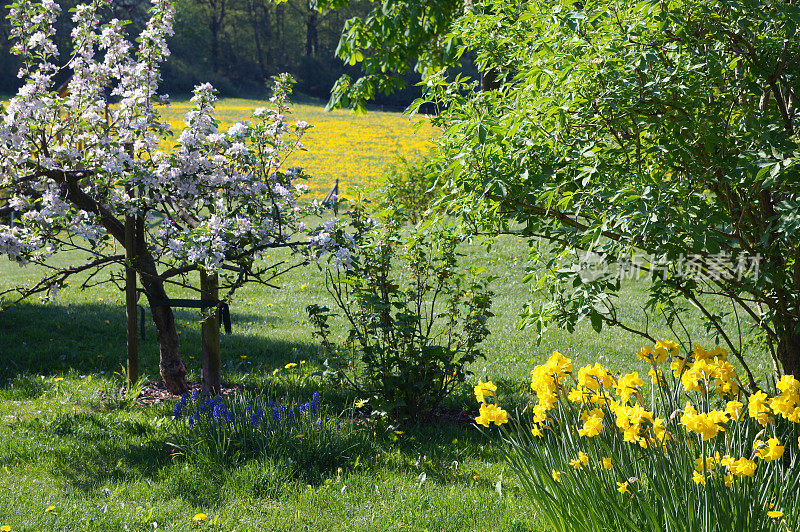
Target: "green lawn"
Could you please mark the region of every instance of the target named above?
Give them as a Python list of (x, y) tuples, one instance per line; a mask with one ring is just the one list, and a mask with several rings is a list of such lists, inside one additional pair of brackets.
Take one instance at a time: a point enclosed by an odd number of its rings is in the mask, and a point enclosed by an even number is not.
[[(342, 471), (311, 480), (296, 474), (286, 460), (256, 459), (234, 468), (213, 471), (188, 462), (170, 446), (175, 428), (170, 405), (144, 407), (119, 399), (125, 352), (125, 321), (122, 292), (107, 284), (80, 291), (78, 278), (51, 302), (33, 300), (0, 313), (0, 526), (8, 525), (13, 530), (264, 530), (539, 530), (543, 529), (495, 447), (497, 431), (480, 432), (471, 426), (444, 423), (397, 427), (404, 432), (395, 441), (378, 434), (368, 455), (354, 454), (341, 464)], [(642, 342), (618, 329), (597, 334), (584, 322), (573, 335), (552, 328), (537, 345), (534, 330), (519, 330), (519, 314), (527, 300), (538, 297), (521, 284), (527, 265), (527, 242), (507, 235), (498, 239), (489, 254), (479, 241), (463, 249), (465, 263), (483, 266), (497, 278), (492, 333), (483, 345), (487, 358), (474, 364), (474, 380), (489, 378), (500, 384), (500, 397), (527, 398), (529, 371), (556, 349), (573, 358), (577, 365), (599, 360), (613, 369), (647, 371), (633, 357)], [(273, 368), (306, 359), (311, 372), (320, 370), (322, 361), (305, 318), (305, 306), (312, 303), (331, 304), (316, 265), (283, 274), (279, 290), (251, 286), (240, 290), (232, 304), (233, 334), (222, 338), (224, 381), (256, 390), (274, 387)], [(199, 378), (199, 325), (196, 311), (178, 310), (177, 315), (182, 351), (193, 381)], [(619, 300), (620, 314), (642, 321), (643, 284), (630, 281)], [(0, 289), (30, 282), (38, 277), (36, 269), (23, 269), (0, 258)], [(146, 340), (141, 342), (141, 365), (146, 378), (157, 379), (157, 348), (153, 324), (148, 323)], [(355, 398), (325, 386), (318, 376), (300, 394), (307, 395), (318, 389), (331, 407), (343, 409)], [(447, 406), (478, 413), (469, 385)], [(698, 342), (713, 345), (698, 319), (687, 324)], [(655, 336), (670, 337), (669, 329), (654, 323)], [(54, 262), (69, 265), (81, 257), (59, 256)], [(756, 353), (754, 367), (766, 371), (767, 363)], [(192, 520), (196, 513), (206, 513), (209, 519), (199, 523)], [(172, 297), (191, 296), (172, 290)]]
[[(501, 462), (490, 438), (473, 428), (445, 424), (405, 428), (396, 442), (380, 440), (375, 456), (355, 457), (341, 465), (343, 472), (309, 484), (286, 473), (286, 468), (272, 460), (256, 460), (227, 471), (205, 471), (171, 455), (171, 406), (140, 407), (109, 398), (122, 385), (121, 366), (124, 362), (124, 315), (122, 294), (108, 285), (81, 292), (74, 281), (53, 302), (24, 304), (0, 313), (0, 420), (0, 461), (4, 470), (0, 480), (0, 525), (9, 524), (13, 530), (70, 530), (149, 529), (192, 530), (217, 523), (221, 530), (272, 528), (279, 530), (538, 530), (536, 517), (517, 490), (513, 476)], [(573, 335), (549, 330), (539, 346), (532, 331), (518, 331), (518, 313), (531, 294), (519, 283), (524, 271), (526, 243), (512, 237), (501, 237), (489, 255), (477, 244), (464, 250), (470, 263), (485, 265), (488, 272), (498, 276), (492, 332), (484, 347), (488, 358), (475, 364), (476, 376), (493, 378), (505, 393), (525, 391), (532, 360), (541, 361), (556, 348), (584, 364), (605, 356), (604, 362), (618, 369), (636, 368), (632, 354), (641, 342), (615, 330), (596, 335), (586, 324)], [(249, 287), (241, 291), (232, 306), (234, 334), (222, 338), (225, 380), (255, 388), (270, 386), (272, 368), (307, 359), (312, 370), (321, 368), (318, 352), (304, 318), (306, 304), (329, 301), (315, 265), (283, 275), (281, 291)], [(177, 311), (183, 352), (193, 380), (199, 376), (199, 328), (195, 312)], [(157, 377), (157, 349), (151, 324), (142, 346), (142, 368), (150, 379)], [(34, 272), (2, 261), (0, 286), (9, 286), (35, 277)], [(641, 297), (640, 286), (632, 285), (620, 302), (627, 313), (636, 313)], [(450, 405), (475, 410), (468, 388)], [(341, 394), (322, 387), (323, 398), (341, 404)], [(191, 519), (199, 511), (210, 517), (200, 525)], [(701, 324), (693, 324), (701, 338)]]

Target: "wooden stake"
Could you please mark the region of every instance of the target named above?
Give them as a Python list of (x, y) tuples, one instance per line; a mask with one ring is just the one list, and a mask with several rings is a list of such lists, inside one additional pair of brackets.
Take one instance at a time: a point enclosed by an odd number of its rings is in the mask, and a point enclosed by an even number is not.
[[(212, 312), (208, 314), (202, 323), (201, 334), (202, 338), (201, 351), (202, 379), (202, 391), (204, 395), (212, 395), (219, 394), (221, 390), (221, 367), (220, 342), (219, 309), (215, 306)], [(201, 299), (216, 303), (219, 296), (218, 277), (217, 273), (209, 274), (201, 269), (200, 273), (201, 283)]]
[(125, 276), (126, 314), (127, 322), (126, 326), (127, 344), (127, 360), (128, 390), (132, 389), (139, 377), (138, 338), (137, 313), (136, 271), (133, 267), (136, 247), (135, 236), (135, 229), (136, 221), (135, 216), (125, 215), (125, 255), (126, 261)]

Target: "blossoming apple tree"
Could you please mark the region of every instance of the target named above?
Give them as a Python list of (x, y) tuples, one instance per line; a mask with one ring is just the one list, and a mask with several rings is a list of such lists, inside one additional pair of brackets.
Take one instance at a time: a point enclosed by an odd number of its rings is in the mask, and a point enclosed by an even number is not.
[[(0, 225), (0, 253), (23, 265), (37, 264), (47, 268), (47, 274), (36, 283), (0, 294), (7, 305), (36, 294), (51, 294), (72, 275), (83, 274), (94, 280), (98, 271), (111, 267), (110, 279), (120, 281), (119, 265), (135, 270), (153, 314), (160, 348), (160, 372), (169, 391), (182, 392), (188, 388), (168, 291), (171, 285), (194, 289), (192, 272), (199, 272), (205, 286), (221, 290), (223, 299), (247, 281), (267, 283), (288, 266), (260, 261), (266, 249), (296, 246), (294, 237), (303, 229), (297, 198), (304, 190), (299, 169), (285, 169), (286, 157), (302, 147), (301, 137), (309, 125), (302, 121), (292, 125), (287, 121), (288, 77), (281, 77), (276, 84), (272, 109), (256, 109), (250, 121), (235, 124), (223, 132), (216, 127), (214, 89), (208, 84), (197, 86), (175, 148), (167, 152), (159, 147), (171, 129), (158, 115), (159, 66), (169, 53), (165, 39), (172, 34), (173, 8), (169, 0), (152, 0), (149, 20), (134, 45), (126, 38), (125, 23), (115, 19), (101, 24), (101, 14), (109, 0), (97, 0), (78, 6), (73, 12), (72, 50), (66, 58), (54, 43), (54, 23), (61, 10), (53, 0), (18, 0), (9, 6), (15, 52), (21, 59), (20, 77), (25, 83), (3, 109), (0, 124), (0, 185), (18, 216), (14, 225)], [(68, 268), (47, 265), (53, 253), (79, 251), (86, 260)], [(54, 77), (65, 68), (72, 74), (66, 91), (56, 92)], [(126, 218), (134, 221), (128, 259), (121, 249), (125, 244)], [(109, 105), (103, 95), (109, 89), (119, 104)]]

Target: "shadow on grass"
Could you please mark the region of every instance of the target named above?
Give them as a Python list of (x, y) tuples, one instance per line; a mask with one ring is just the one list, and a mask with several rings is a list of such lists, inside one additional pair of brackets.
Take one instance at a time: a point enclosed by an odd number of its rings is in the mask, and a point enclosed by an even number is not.
[[(0, 395), (18, 400), (35, 399), (48, 388), (39, 375), (58, 375), (70, 370), (90, 374), (119, 371), (125, 355), (124, 308), (100, 303), (72, 304), (25, 304), (0, 313)], [(152, 479), (163, 481), (163, 490), (203, 503), (213, 502), (219, 494), (214, 482), (197, 482), (202, 469), (198, 464), (174, 463), (169, 436), (116, 419), (111, 414), (93, 413), (73, 416), (36, 431), (36, 439), (56, 441), (41, 453), (59, 469), (57, 474), (82, 491), (100, 490), (104, 485)], [(370, 427), (362, 428), (380, 450), (377, 454), (371, 445), (353, 450), (344, 469), (387, 469), (416, 476), (424, 471), (431, 482), (469, 486), (479, 472), (471, 464), (499, 461), (500, 457), (496, 444), (498, 430), (482, 433), (471, 425), (440, 422), (398, 427), (405, 432), (392, 442), (392, 430), (382, 434)], [(346, 391), (321, 385), (318, 378), (299, 385), (282, 386), (280, 382), (264, 387), (271, 369), (302, 358), (310, 365), (320, 362), (317, 347), (311, 343), (288, 342), (256, 334), (237, 334), (237, 323), (273, 325), (280, 319), (233, 312), (234, 334), (222, 337), (224, 371), (227, 375), (248, 374), (245, 388), (254, 393), (272, 393), (274, 397), (286, 394), (306, 402), (314, 391), (321, 391), (336, 412), (346, 412), (354, 397)], [(334, 472), (339, 460), (320, 465), (312, 476), (276, 466), (258, 466), (277, 457), (264, 457), (226, 468), (221, 474), (230, 474), (242, 468), (253, 468), (253, 472), (239, 478), (257, 496), (277, 497), (287, 482), (317, 485)], [(181, 347), (188, 366), (199, 366), (199, 360), (188, 361), (188, 355), (199, 353), (200, 337), (195, 311), (181, 310), (176, 313), (181, 333)], [(148, 322), (147, 339), (141, 342), (140, 358), (142, 370), (154, 378), (157, 374), (158, 349), (152, 324)], [(448, 402), (450, 409), (466, 408), (470, 414), (478, 411), (469, 387)], [(524, 388), (524, 383), (510, 382), (501, 384), (501, 388), (515, 391)]]
[[(359, 434), (342, 449), (320, 449), (310, 452), (275, 453), (269, 450), (244, 461), (211, 467), (205, 460), (188, 460), (180, 455), (172, 456), (177, 450), (168, 443), (175, 441), (169, 419), (159, 428), (146, 421), (122, 418), (112, 413), (93, 412), (67, 415), (49, 420), (30, 420), (24, 430), (30, 433), (26, 442), (19, 441), (19, 453), (7, 453), (9, 462), (41, 462), (51, 473), (90, 496), (97, 495), (106, 488), (113, 489), (143, 481), (158, 491), (154, 496), (183, 498), (199, 508), (219, 503), (220, 487), (250, 494), (256, 498), (279, 499), (299, 486), (311, 485), (317, 487), (335, 475), (340, 465), (347, 472), (392, 471), (416, 477), (425, 472), (428, 482), (445, 486), (471, 487), (477, 485), (493, 491), (497, 479), (486, 478), (485, 464), (502, 461), (496, 443), (500, 432), (495, 427), (483, 433), (473, 426), (462, 423), (431, 422), (401, 427), (404, 433), (395, 439), (393, 430), (380, 430), (368, 424), (359, 423)], [(168, 417), (169, 404), (148, 408), (148, 414)], [(303, 399), (310, 393), (310, 387), (301, 387), (296, 394)]]
[[(82, 374), (118, 372), (126, 358), (125, 312), (122, 306), (99, 303), (63, 304), (41, 304), (25, 303), (0, 312), (0, 388), (7, 386), (10, 379), (20, 380), (20, 398), (32, 398), (42, 391), (34, 382), (22, 383), (23, 377), (30, 375), (54, 376), (72, 370)], [(283, 319), (278, 316), (263, 316), (251, 313), (232, 312), (233, 334), (221, 336), (223, 362), (238, 361), (243, 354), (252, 366), (247, 371), (264, 367), (271, 368), (294, 360), (300, 354), (310, 361), (316, 360), (317, 348), (309, 343), (290, 342), (257, 334), (243, 334), (236, 332), (242, 324), (260, 325), (268, 330)], [(200, 339), (199, 313), (188, 310), (176, 309), (181, 351), (187, 366), (199, 365)], [(154, 378), (158, 375), (158, 346), (154, 327), (148, 310), (146, 314), (146, 339), (140, 340), (139, 355), (141, 372)], [(196, 357), (196, 365), (189, 357)]]
[(172, 450), (165, 442), (157, 440), (134, 444), (106, 441), (94, 441), (89, 445), (82, 446), (77, 456), (70, 448), (56, 451), (54, 458), (61, 466), (60, 475), (71, 484), (85, 493), (101, 490), (106, 483), (119, 483), (130, 482), (142, 479), (155, 479), (162, 469), (169, 466), (172, 460), (170, 454)]

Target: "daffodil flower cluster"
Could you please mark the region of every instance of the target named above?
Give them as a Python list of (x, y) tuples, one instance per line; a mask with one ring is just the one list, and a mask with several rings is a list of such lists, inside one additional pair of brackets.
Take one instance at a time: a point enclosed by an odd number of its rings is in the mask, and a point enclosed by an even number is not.
[[(790, 502), (782, 496), (786, 485), (795, 485), (800, 458), (800, 382), (792, 375), (783, 375), (775, 385), (774, 395), (762, 390), (746, 391), (724, 349), (695, 346), (687, 356), (681, 356), (681, 347), (673, 341), (659, 341), (638, 351), (636, 357), (650, 366), (648, 383), (636, 372), (620, 374), (598, 363), (576, 368), (571, 359), (556, 351), (545, 363), (536, 366), (531, 373), (531, 387), (535, 396), (526, 418), (514, 421), (511, 432), (503, 430), (511, 444), (506, 454), (509, 464), (543, 500), (556, 500), (574, 492), (584, 497), (603, 493), (653, 508), (662, 508), (664, 499), (675, 497), (675, 489), (705, 502), (704, 491), (725, 490), (728, 495), (710, 495), (725, 502), (708, 512), (732, 512), (721, 519), (726, 519), (745, 506), (758, 490), (763, 490), (762, 500), (775, 501), (763, 511), (746, 519), (783, 520), (785, 530)], [(474, 390), (479, 403), (496, 398), (496, 388), (482, 382)]]
[(480, 404), (480, 415), (474, 419), (476, 423), (488, 428), (493, 423), (499, 426), (508, 422), (508, 413), (500, 407), (499, 403), (494, 403), (490, 402), (491, 398), (497, 401), (496, 392), (497, 388), (495, 384), (490, 381), (486, 382), (480, 381), (474, 388), (475, 397)]

